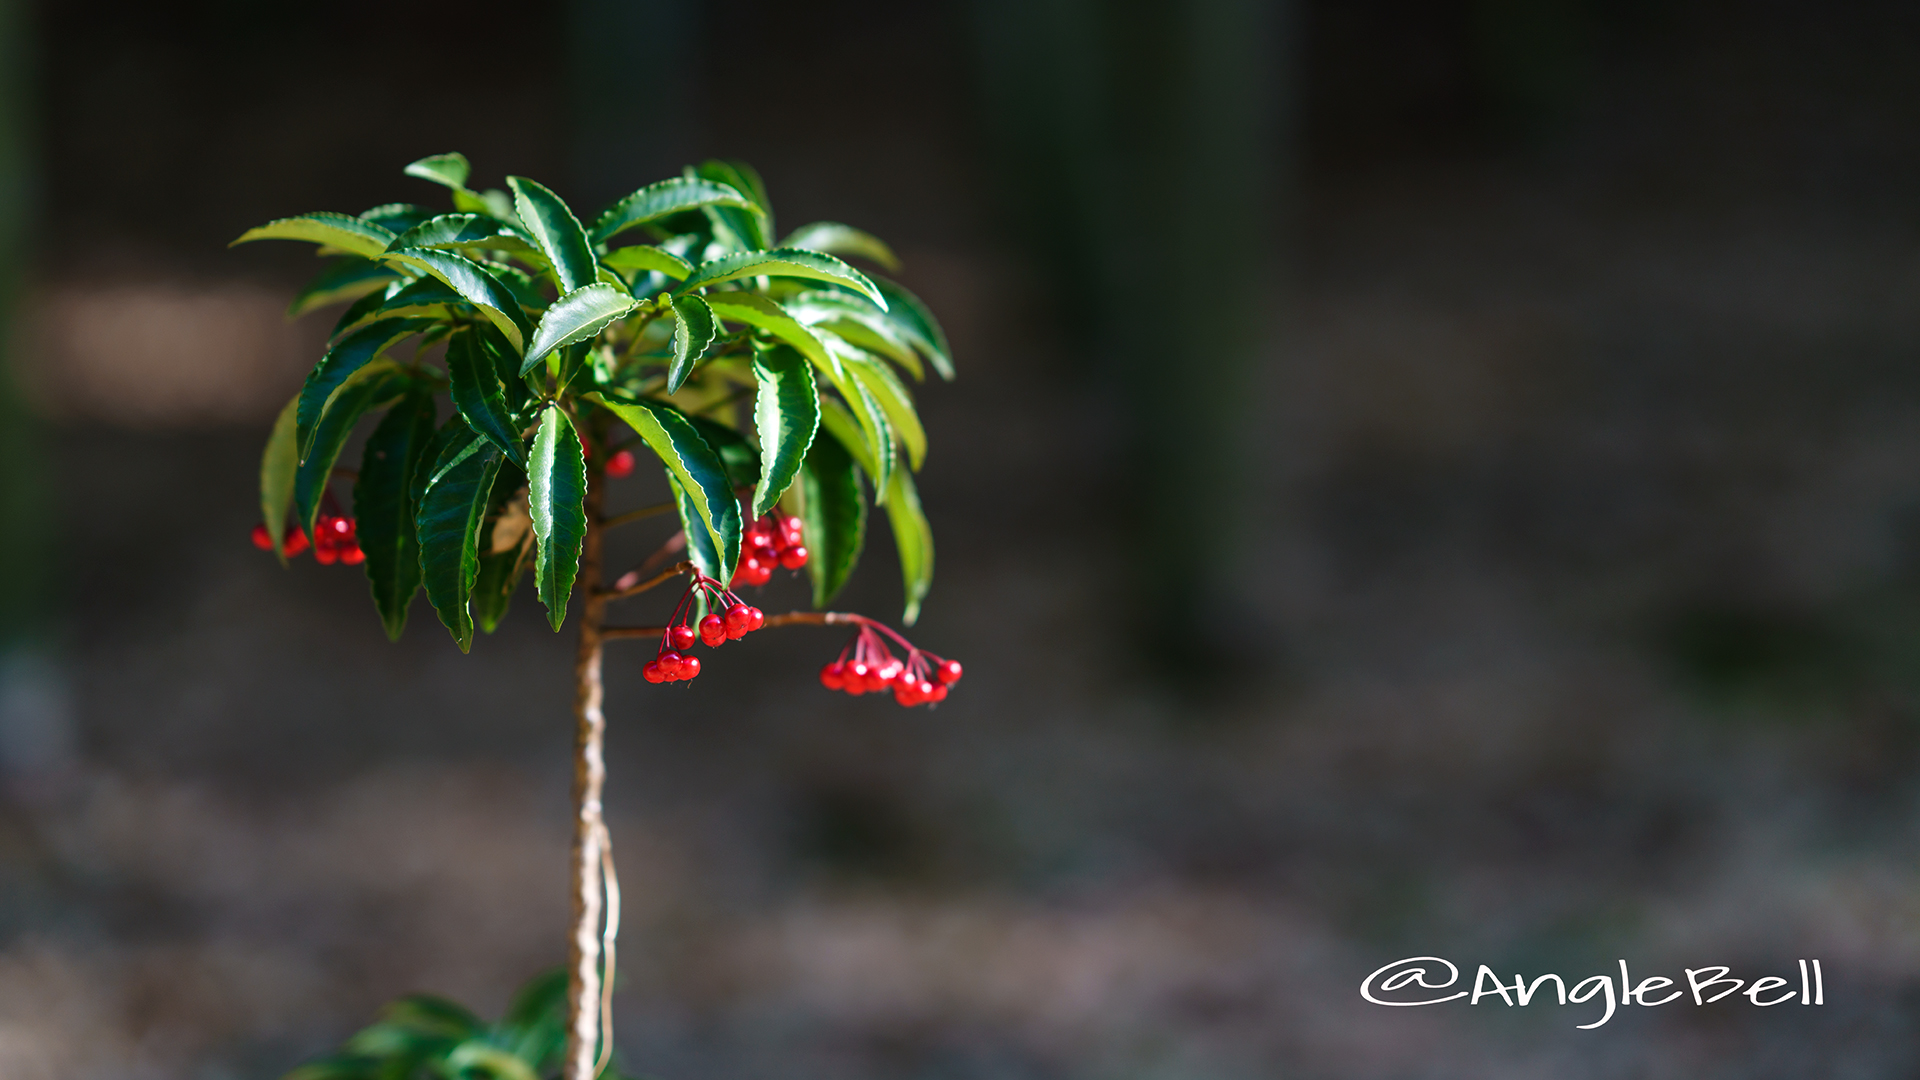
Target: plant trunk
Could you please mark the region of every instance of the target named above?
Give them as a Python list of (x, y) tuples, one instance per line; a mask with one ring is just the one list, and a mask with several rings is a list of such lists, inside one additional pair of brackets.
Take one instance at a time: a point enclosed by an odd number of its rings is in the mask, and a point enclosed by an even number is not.
[(572, 930), (569, 953), (568, 1023), (564, 1070), (564, 1080), (593, 1080), (600, 1039), (611, 1035), (602, 1032), (601, 935), (604, 889), (602, 870), (606, 838), (601, 797), (605, 778), (602, 666), (603, 648), (602, 630), (606, 601), (602, 592), (602, 471), (590, 466), (585, 506), (587, 526), (578, 577), (583, 598), (575, 673), (576, 686), (573, 798), (574, 828), (571, 852), (571, 900)]

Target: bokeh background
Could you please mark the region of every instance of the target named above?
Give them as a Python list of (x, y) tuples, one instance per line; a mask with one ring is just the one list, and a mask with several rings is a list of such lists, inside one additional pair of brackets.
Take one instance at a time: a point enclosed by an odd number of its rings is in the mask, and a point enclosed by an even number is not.
[[(921, 394), (934, 445), (921, 482), (939, 542), (939, 576), (916, 638), (967, 663), (968, 680), (937, 712), (827, 694), (812, 682), (838, 635), (794, 630), (731, 647), (688, 689), (645, 687), (638, 652), (611, 662), (610, 815), (627, 898), (616, 1021), (626, 1067), (660, 1079), (1909, 1077), (1920, 1055), (1920, 10), (1898, 2), (1483, 0), (1041, 0), (470, 3), (0, 3), (0, 267), (9, 378), (0, 400), (0, 1074), (9, 1079), (269, 1078), (340, 1041), (396, 994), (435, 989), (491, 1014), (563, 949), (569, 649), (525, 595), (505, 627), (461, 657), (419, 603), (407, 639), (388, 646), (352, 569), (276, 565), (249, 545), (258, 444), (317, 351), (328, 316), (289, 326), (281, 310), (312, 258), (300, 245), (224, 246), (249, 225), (295, 212), (439, 197), (398, 167), (426, 153), (462, 149), (486, 184), (522, 172), (589, 207), (709, 155), (755, 163), (785, 223), (840, 219), (885, 235), (953, 336), (962, 378)], [(1590, 1032), (1591, 1008), (1369, 1007), (1356, 988), (1381, 963), (1417, 954), (1568, 977), (1727, 963), (1747, 978), (1822, 958), (1827, 1005), (1630, 1008)], [(899, 590), (883, 532), (843, 606), (892, 615)], [(762, 606), (805, 603), (800, 582), (779, 581)]]

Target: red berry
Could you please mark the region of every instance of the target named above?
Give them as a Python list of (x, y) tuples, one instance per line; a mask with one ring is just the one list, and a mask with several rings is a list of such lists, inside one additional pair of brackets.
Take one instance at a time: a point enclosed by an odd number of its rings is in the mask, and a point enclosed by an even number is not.
[(806, 565), (809, 554), (808, 550), (803, 546), (793, 546), (782, 551), (778, 558), (780, 565), (784, 568), (790, 570), (798, 570)]
[(961, 679), (963, 672), (962, 665), (956, 660), (944, 660), (939, 663), (935, 670), (935, 677), (942, 685), (949, 685), (955, 683)]
[(748, 632), (754, 632), (764, 627), (765, 617), (763, 610), (753, 606), (748, 606), (749, 621)]
[(908, 681), (902, 679), (905, 665), (896, 659), (883, 662), (877, 673), (879, 681), (884, 684), (891, 684), (897, 680)]
[(263, 523), (255, 525), (252, 531), (252, 543), (261, 550), (270, 550), (274, 547), (271, 535), (266, 525)]
[(699, 623), (699, 636), (702, 642), (711, 647), (716, 647), (724, 643), (728, 638), (727, 628), (722, 618), (715, 614), (709, 614), (701, 619)]
[(725, 613), (724, 623), (728, 639), (739, 639), (751, 630), (751, 609), (743, 603), (732, 605)]
[(700, 673), (702, 663), (698, 657), (689, 655), (682, 657), (679, 665), (680, 677), (689, 681)]
[(857, 697), (867, 691), (867, 680), (870, 673), (870, 667), (863, 662), (856, 661), (845, 666), (844, 673), (844, 691)]
[(290, 558), (298, 555), (307, 550), (309, 543), (308, 538), (304, 531), (296, 529), (284, 538), (282, 550), (283, 556)]
[(820, 674), (820, 680), (823, 686), (831, 690), (840, 690), (844, 683), (844, 670), (845, 666), (841, 661), (836, 661), (824, 666)]
[(674, 681), (681, 677), (680, 675), (682, 656), (677, 652), (669, 649), (660, 653), (656, 661), (660, 666), (660, 670), (666, 681)]
[(325, 534), (322, 534), (321, 541), (314, 545), (314, 554), (316, 561), (322, 565), (331, 565), (339, 559), (339, 553), (333, 544), (326, 539)]
[(949, 693), (949, 686), (944, 684), (934, 685), (929, 696), (931, 701), (937, 703), (945, 700)]
[(772, 574), (772, 566), (762, 563), (753, 568), (748, 583), (755, 586), (761, 586), (766, 584), (770, 581)]
[(668, 640), (672, 648), (683, 651), (692, 647), (696, 636), (693, 627), (683, 623), (670, 627), (668, 634)]
[(633, 472), (635, 465), (634, 455), (630, 451), (622, 449), (616, 452), (609, 458), (605, 468), (605, 474), (610, 478), (617, 479), (626, 477)]
[(747, 534), (746, 539), (749, 547), (757, 553), (761, 550), (771, 549), (773, 545), (773, 538), (766, 532), (757, 528)]
[(643, 668), (643, 676), (647, 682), (654, 684), (662, 682), (664, 678), (661, 672), (658, 660), (646, 662)]
[(336, 537), (342, 538), (352, 536), (355, 531), (355, 524), (352, 519), (341, 517), (335, 517), (326, 521), (325, 526), (330, 529)]
[(345, 565), (359, 565), (365, 561), (365, 552), (357, 543), (350, 542), (341, 548), (339, 554), (339, 561)]
[(920, 703), (917, 697), (917, 688), (910, 682), (902, 680), (895, 686), (893, 691), (896, 702), (905, 707), (911, 707)]
[(796, 516), (787, 516), (780, 523), (780, 529), (784, 536), (791, 538), (787, 546), (791, 546), (801, 542), (803, 531), (803, 524), (802, 519)]

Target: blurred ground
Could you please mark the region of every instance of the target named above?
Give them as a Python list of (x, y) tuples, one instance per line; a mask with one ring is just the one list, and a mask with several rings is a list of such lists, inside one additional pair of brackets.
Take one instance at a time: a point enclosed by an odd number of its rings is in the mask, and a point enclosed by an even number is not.
[[(1128, 584), (1126, 488), (1107, 473), (1117, 422), (1109, 396), (1074, 383), (1043, 269), (991, 227), (959, 59), (937, 55), (878, 107), (929, 119), (911, 140), (824, 152), (775, 122), (721, 129), (765, 172), (787, 222), (834, 216), (900, 239), (907, 280), (948, 322), (964, 377), (922, 394), (934, 444), (922, 488), (940, 540), (940, 577), (916, 638), (968, 664), (963, 687), (936, 712), (826, 694), (810, 678), (840, 639), (802, 629), (728, 647), (689, 688), (653, 689), (617, 658), (610, 676), (610, 812), (626, 901), (617, 1025), (628, 1068), (663, 1078), (1898, 1077), (1920, 1069), (1920, 828), (1915, 816), (1920, 630), (1920, 153), (1920, 39), (1897, 9), (1685, 8), (1643, 46), (1604, 54), (1579, 106), (1525, 132), (1468, 123), (1443, 26), (1385, 6), (1301, 14), (1303, 164), (1260, 374), (1251, 529), (1237, 572), (1258, 619), (1253, 669), (1197, 696), (1165, 680), (1116, 633)], [(496, 1013), (517, 981), (559, 957), (564, 915), (568, 640), (548, 633), (524, 594), (507, 626), (461, 658), (418, 603), (407, 639), (387, 646), (354, 573), (305, 563), (284, 574), (245, 543), (263, 417), (298, 380), (301, 339), (246, 314), (270, 262), (203, 252), (256, 219), (320, 205), (353, 209), (409, 190), (388, 171), (313, 181), (285, 206), (270, 176), (242, 201), (195, 204), (205, 231), (139, 236), (141, 272), (106, 273), (107, 242), (44, 260), (38, 329), (48, 372), (64, 593), (55, 655), (75, 724), (10, 779), (0, 818), (0, 1076), (267, 1078), (340, 1040), (390, 996), (426, 987)], [(1730, 964), (1742, 976), (1823, 958), (1827, 1006), (1626, 1009), (1597, 1031), (1576, 1007), (1379, 1009), (1357, 998), (1359, 979), (1388, 960), (1419, 954), (1565, 976)], [(86, 313), (114, 288), (250, 339), (248, 379), (178, 413), (60, 411), (57, 386), (176, 346), (127, 344)], [(843, 606), (890, 615), (898, 592), (882, 541)], [(52, 138), (53, 222), (87, 220), (57, 188), (87, 157)], [(536, 161), (467, 144), (485, 170), (540, 172)], [(78, 93), (55, 78), (49, 115), (73, 117)], [(763, 607), (804, 601), (798, 583), (775, 582)]]

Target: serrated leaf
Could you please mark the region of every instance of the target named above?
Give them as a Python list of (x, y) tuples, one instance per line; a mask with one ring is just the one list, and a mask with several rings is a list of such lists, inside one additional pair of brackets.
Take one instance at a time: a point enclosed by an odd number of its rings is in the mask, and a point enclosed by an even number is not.
[(426, 219), (397, 236), (389, 246), (390, 251), (408, 248), (499, 249), (539, 254), (532, 242), (509, 225), (491, 216), (471, 213), (439, 214)]
[(555, 349), (591, 339), (613, 322), (631, 312), (637, 305), (633, 298), (621, 289), (601, 283), (590, 283), (563, 295), (549, 306), (532, 335), (519, 373), (523, 376)]
[(874, 283), (887, 299), (886, 312), (896, 331), (923, 352), (929, 362), (944, 380), (951, 381), (955, 376), (950, 347), (944, 332), (931, 312), (919, 298), (899, 284), (884, 278), (874, 278)]
[(356, 302), (343, 313), (330, 334), (330, 341), (336, 342), (353, 331), (379, 320), (408, 317), (438, 320), (447, 318), (454, 308), (468, 309), (465, 299), (433, 277), (422, 277), (411, 281), (395, 280), (382, 292), (369, 295)]
[(856, 421), (869, 453), (868, 459), (864, 462), (873, 478), (877, 489), (876, 501), (883, 503), (890, 496), (888, 483), (895, 468), (894, 433), (883, 409), (874, 394), (843, 365), (838, 365), (828, 375)]
[(719, 330), (719, 324), (711, 307), (701, 297), (681, 297), (673, 300), (671, 306), (674, 319), (674, 329), (672, 341), (673, 359), (667, 377), (667, 392), (671, 394), (678, 391), (691, 373), (695, 364), (711, 345)]
[(470, 162), (463, 154), (455, 152), (427, 156), (408, 164), (404, 169), (405, 175), (421, 178), (457, 190), (464, 189), (471, 172)]
[(813, 605), (823, 609), (845, 584), (857, 562), (865, 541), (867, 502), (861, 489), (859, 466), (837, 438), (815, 438), (803, 462), (800, 479), (802, 493), (804, 533), (809, 549), (807, 568), (813, 587)]
[(395, 235), (384, 227), (349, 215), (332, 212), (317, 212), (274, 221), (249, 230), (230, 243), (229, 247), (265, 239), (282, 239), (312, 242), (371, 259), (380, 255)]
[(692, 264), (660, 248), (643, 245), (634, 245), (615, 249), (602, 257), (601, 261), (606, 267), (625, 272), (658, 272), (676, 281), (685, 279), (693, 270)]
[(518, 300), (492, 273), (473, 261), (450, 251), (422, 248), (382, 251), (379, 257), (385, 261), (396, 262), (425, 272), (446, 285), (475, 307), (507, 337), (517, 352), (523, 348), (532, 331)]
[(911, 627), (917, 619), (922, 603), (929, 591), (933, 575), (934, 553), (932, 532), (921, 506), (915, 485), (908, 470), (896, 469), (892, 475), (885, 504), (903, 578), (905, 597), (902, 623)]
[(363, 220), (372, 222), (397, 233), (402, 232), (433, 216), (435, 211), (415, 204), (395, 202), (374, 207), (357, 215)]
[(273, 550), (284, 566), (286, 558), (282, 553), (286, 522), (293, 500), (295, 477), (299, 462), (296, 418), (298, 401), (297, 396), (289, 400), (276, 420), (262, 456), (260, 471), (261, 506), (263, 519), (273, 543)]
[(752, 211), (758, 209), (746, 195), (728, 185), (698, 178), (675, 178), (648, 185), (632, 193), (610, 206), (591, 228), (591, 240), (602, 243), (628, 229), (679, 213), (710, 205), (736, 207)]
[(771, 246), (774, 225), (772, 207), (763, 182), (757, 172), (743, 162), (712, 159), (702, 163), (695, 172), (700, 178), (730, 186), (748, 197), (754, 205), (751, 212), (716, 206), (704, 208), (707, 215), (739, 238), (744, 249), (762, 249)]
[(596, 281), (596, 263), (586, 231), (562, 199), (542, 185), (525, 177), (510, 176), (507, 183), (513, 192), (516, 214), (552, 266), (561, 294), (570, 293)]
[(756, 487), (760, 476), (760, 453), (739, 431), (708, 418), (696, 415), (688, 415), (687, 419), (719, 457), (727, 474), (729, 485), (735, 492)]
[(848, 344), (889, 358), (906, 370), (917, 380), (924, 380), (924, 368), (920, 353), (907, 341), (896, 333), (886, 314), (877, 310), (862, 297), (846, 292), (831, 293), (810, 293), (787, 300), (784, 306), (791, 315), (808, 326), (824, 342), (835, 336)]
[(538, 547), (535, 570), (538, 593), (549, 612), (549, 621), (555, 631), (562, 629), (587, 527), (583, 505), (586, 489), (586, 473), (580, 440), (565, 412), (555, 406), (544, 410), (528, 464), (529, 510)]
[(357, 525), (356, 538), (366, 556), (365, 567), (377, 610), (390, 640), (398, 641), (404, 629), (410, 604), (420, 585), (420, 566), (414, 510), (410, 497), (415, 472), (426, 465), (421, 459), (433, 441), (435, 412), (432, 394), (415, 391), (402, 398), (377, 425), (367, 440), (354, 490), (354, 512)]
[(927, 448), (927, 438), (909, 391), (883, 362), (861, 353), (850, 351), (841, 354), (842, 366), (864, 386), (881, 408), (893, 433), (907, 451), (910, 467), (917, 471), (922, 465)]
[(470, 649), (475, 628), (468, 603), (478, 570), (477, 537), (494, 479), (503, 459), (499, 451), (477, 434), (468, 432), (465, 440), (446, 444), (417, 510), (417, 523), (423, 583), (430, 601), (463, 653)]
[(820, 418), (819, 397), (809, 361), (791, 346), (777, 345), (769, 349), (755, 351), (753, 370), (757, 382), (754, 417), (761, 453), (760, 478), (753, 497), (752, 514), (756, 519), (770, 510), (794, 480), (817, 432)]
[(674, 291), (677, 296), (696, 289), (749, 277), (768, 276), (802, 278), (825, 281), (857, 290), (883, 309), (888, 305), (877, 286), (862, 273), (838, 258), (819, 252), (790, 248), (780, 248), (771, 250), (739, 252), (700, 264)]
[(686, 543), (685, 552), (699, 573), (725, 582), (731, 579), (726, 562), (710, 531), (705, 526), (697, 506), (679, 480), (669, 471), (668, 479)]
[(742, 527), (740, 509), (722, 460), (682, 414), (668, 406), (646, 401), (626, 401), (594, 395), (590, 398), (611, 411), (643, 438), (686, 492), (702, 524), (710, 531), (723, 572), (710, 575), (724, 581), (729, 580), (739, 553)]
[(389, 361), (377, 361), (356, 371), (336, 393), (316, 428), (310, 449), (295, 473), (294, 506), (297, 524), (311, 537), (333, 467), (352, 430), (364, 414), (394, 399), (408, 388), (410, 380)]
[(379, 291), (399, 276), (392, 269), (358, 256), (350, 256), (334, 260), (299, 291), (290, 304), (287, 313), (288, 318), (297, 318), (316, 309), (340, 302), (359, 298)]
[[(476, 550), (479, 557), (479, 566), (470, 597), (470, 610), (479, 630), (491, 634), (505, 617), (520, 579), (531, 560), (533, 541), (530, 519), (521, 516), (519, 535), (502, 537), (500, 531), (507, 509), (517, 501), (523, 501), (527, 474), (510, 464), (503, 464), (496, 476)], [(519, 507), (520, 514), (525, 514), (524, 504)]]
[(870, 233), (837, 222), (821, 221), (797, 228), (779, 243), (781, 248), (803, 248), (843, 257), (861, 257), (869, 259), (896, 273), (901, 268), (898, 258), (886, 243)]
[(489, 440), (517, 465), (525, 463), (525, 454), (517, 426), (513, 423), (505, 396), (505, 389), (495, 366), (494, 358), (482, 348), (477, 330), (466, 330), (453, 334), (446, 352), (446, 361), (453, 404), (470, 428)]
[(819, 338), (789, 314), (777, 303), (765, 297), (745, 292), (718, 292), (702, 296), (720, 319), (745, 324), (764, 331), (795, 348), (824, 370), (830, 371), (838, 365)]
[(316, 430), (331, 400), (354, 374), (371, 363), (389, 346), (426, 328), (431, 322), (422, 319), (396, 318), (376, 321), (348, 334), (327, 351), (307, 376), (297, 400), (297, 443), (303, 462), (312, 451)]

